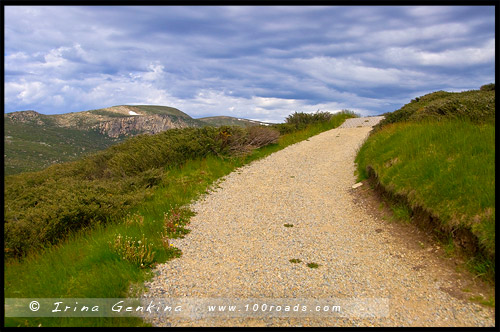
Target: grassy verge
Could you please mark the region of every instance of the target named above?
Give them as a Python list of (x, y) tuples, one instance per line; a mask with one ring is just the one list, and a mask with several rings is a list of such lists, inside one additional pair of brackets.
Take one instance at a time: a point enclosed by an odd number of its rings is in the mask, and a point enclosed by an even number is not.
[[(249, 154), (237, 157), (223, 157), (211, 155), (201, 158), (187, 160), (182, 165), (168, 168), (162, 174), (160, 185), (140, 204), (129, 210), (125, 218), (115, 218), (72, 234), (62, 242), (47, 247), (38, 253), (31, 253), (21, 261), (10, 260), (5, 263), (5, 297), (32, 298), (81, 297), (118, 298), (130, 295), (130, 285), (139, 284), (151, 276), (150, 266), (180, 256), (180, 251), (169, 244), (168, 238), (183, 236), (190, 231), (186, 228), (191, 213), (183, 207), (207, 191), (214, 182), (239, 167), (324, 131), (336, 127), (353, 115), (344, 113), (336, 116), (326, 123), (309, 125), (306, 129), (281, 136), (278, 142), (255, 150)], [(143, 326), (144, 322), (135, 318), (6, 318), (5, 326), (89, 326)]]
[(493, 281), (495, 272), (495, 124), (490, 122), (479, 124), (466, 119), (449, 118), (438, 121), (400, 122), (387, 125), (369, 137), (358, 153), (356, 160), (358, 164), (359, 179), (368, 178), (368, 169), (372, 169), (381, 185), (389, 192), (405, 198), (408, 205), (414, 210), (418, 208), (423, 210), (440, 223), (436, 227), (436, 232), (443, 234), (454, 240), (454, 249), (462, 248), (470, 257), (468, 265), (475, 273)]

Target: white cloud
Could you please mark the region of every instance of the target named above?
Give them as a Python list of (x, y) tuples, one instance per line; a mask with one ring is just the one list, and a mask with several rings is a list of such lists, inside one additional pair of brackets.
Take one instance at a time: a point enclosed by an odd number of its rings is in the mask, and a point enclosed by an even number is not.
[(449, 50), (443, 50), (439, 52), (433, 52), (425, 51), (411, 47), (406, 47), (402, 48), (396, 47), (387, 49), (383, 55), (385, 60), (396, 65), (400, 64), (405, 65), (438, 66), (446, 67), (469, 66), (481, 64), (494, 63), (495, 57), (495, 43), (494, 39), (491, 39), (480, 47), (466, 47)]
[(63, 53), (70, 50), (72, 48), (66, 47), (61, 47), (54, 50), (51, 50), (48, 54), (44, 56), (45, 62), (42, 66), (50, 68), (53, 67), (59, 67), (67, 64), (69, 62), (63, 57)]
[(455, 8), (448, 6), (418, 6), (416, 7), (408, 7), (407, 10), (408, 13), (416, 17), (423, 18), (446, 15), (452, 13), (455, 9)]
[(392, 68), (384, 68), (371, 66), (358, 59), (349, 58), (315, 57), (310, 59), (297, 59), (293, 60), (292, 65), (303, 73), (311, 76), (319, 81), (340, 86), (358, 86), (360, 87), (403, 84), (409, 79), (423, 78), (420, 73), (402, 69)]
[(164, 73), (163, 70), (164, 70), (164, 66), (158, 63), (154, 63), (156, 64), (150, 64), (148, 67), (149, 71), (146, 73), (142, 75), (142, 79), (146, 81), (153, 81), (153, 82), (162, 78)]
[(436, 65), (448, 67), (450, 66), (465, 65), (476, 65), (490, 62), (494, 62), (495, 56), (495, 40), (490, 40), (481, 48), (471, 47), (452, 50), (446, 50), (440, 53), (422, 52), (417, 55), (423, 65)]
[(40, 82), (26, 82), (24, 80), (18, 83), (11, 82), (5, 84), (6, 93), (13, 93), (17, 99), (24, 103), (32, 103), (37, 102), (44, 98), (45, 98), (47, 92), (48, 92), (44, 84)]

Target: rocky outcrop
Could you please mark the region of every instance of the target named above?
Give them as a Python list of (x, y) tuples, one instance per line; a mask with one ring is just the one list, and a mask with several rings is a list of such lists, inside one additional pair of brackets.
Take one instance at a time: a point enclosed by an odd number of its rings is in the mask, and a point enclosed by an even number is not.
[(101, 122), (92, 127), (101, 133), (110, 137), (116, 138), (122, 136), (131, 136), (139, 134), (155, 134), (169, 129), (190, 127), (190, 125), (186, 121), (166, 115), (146, 115), (142, 116), (132, 116), (114, 119)]
[(114, 138), (133, 136), (140, 134), (154, 134), (171, 129), (190, 127), (199, 127), (204, 125), (203, 122), (193, 119), (187, 115), (178, 111), (180, 114), (155, 114), (151, 112), (141, 110), (139, 107), (129, 106), (117, 106), (108, 108), (90, 111), (79, 112), (51, 115), (46, 115), (30, 110), (4, 114), (6, 120), (10, 120), (16, 123), (32, 124), (46, 128), (68, 128), (83, 131), (94, 130), (107, 137)]
[(4, 114), (4, 116), (16, 122), (23, 123), (34, 123), (38, 125), (43, 125), (44, 123), (41, 118), (43, 115), (35, 111), (31, 110), (26, 110), (28, 111), (23, 111)]

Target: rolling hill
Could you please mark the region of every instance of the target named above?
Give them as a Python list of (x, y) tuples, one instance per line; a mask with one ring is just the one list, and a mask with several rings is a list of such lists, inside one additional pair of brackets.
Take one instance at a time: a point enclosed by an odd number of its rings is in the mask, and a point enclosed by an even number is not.
[(4, 171), (6, 175), (10, 175), (28, 171), (36, 171), (47, 167), (53, 164), (75, 160), (84, 155), (102, 150), (127, 138), (141, 134), (154, 134), (167, 130), (177, 128), (229, 125), (245, 126), (259, 123), (255, 121), (224, 116), (195, 119), (174, 107), (145, 105), (120, 105), (111, 107), (80, 112), (50, 115), (45, 115), (31, 110), (4, 114), (4, 126), (5, 132), (4, 143)]

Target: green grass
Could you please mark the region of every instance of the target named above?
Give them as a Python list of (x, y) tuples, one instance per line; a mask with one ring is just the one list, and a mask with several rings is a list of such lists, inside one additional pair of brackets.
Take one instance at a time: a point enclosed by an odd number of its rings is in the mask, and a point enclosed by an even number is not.
[(448, 257), (465, 254), (467, 262), (463, 266), (476, 275), (494, 284), (495, 268), (495, 84), (487, 84), (476, 90), (455, 93), (439, 91), (415, 99), (398, 110), (385, 114), (385, 119), (378, 124), (360, 149), (356, 158), (358, 180), (365, 179), (372, 173), (388, 193), (396, 199), (389, 205), (397, 219), (416, 222), (419, 217), (413, 218), (413, 212), (423, 210), (432, 217), (434, 230)]
[[(322, 131), (338, 126), (349, 115), (340, 115), (343, 119), (336, 118), (327, 125), (313, 125), (302, 131), (282, 136), (277, 144), (272, 144), (253, 151), (251, 154), (238, 157), (221, 157), (212, 155), (202, 158), (188, 160), (179, 166), (167, 168), (160, 184), (153, 193), (128, 211), (128, 215), (137, 214), (144, 219), (140, 222), (130, 222), (131, 218), (113, 218), (105, 223), (94, 224), (83, 230), (71, 233), (64, 241), (56, 245), (50, 245), (36, 253), (31, 253), (21, 260), (9, 259), (5, 264), (5, 297), (44, 298), (66, 297), (71, 298), (90, 298), (94, 297), (107, 298), (116, 298), (127, 297), (130, 285), (140, 283), (151, 277), (150, 268), (140, 268), (134, 261), (124, 259), (113, 250), (113, 244), (119, 235), (137, 240), (145, 238), (147, 243), (151, 243), (155, 262), (159, 264), (182, 254), (178, 249), (165, 244), (166, 220), (182, 207), (209, 190), (211, 185), (218, 179), (247, 163), (264, 157), (287, 146), (308, 138)], [(96, 326), (143, 326), (143, 322), (136, 318), (5, 318), (5, 326)], [(188, 221), (188, 217), (175, 219), (179, 225), (174, 225), (171, 236), (184, 235)]]
[[(21, 262), (10, 260), (5, 267), (5, 297), (86, 297), (118, 298), (126, 296), (129, 284), (144, 281), (149, 276), (148, 269), (142, 269), (133, 263), (122, 259), (110, 249), (110, 244), (120, 235), (140, 239), (143, 235), (154, 244), (155, 262), (164, 262), (181, 254), (176, 247), (164, 248), (161, 239), (164, 223), (164, 213), (188, 203), (198, 195), (206, 191), (211, 183), (216, 179), (227, 174), (234, 169), (235, 163), (212, 156), (201, 160), (187, 161), (182, 167), (169, 170), (166, 181), (149, 200), (133, 211), (144, 217), (143, 225), (129, 225), (123, 220), (115, 220), (106, 225), (99, 225), (88, 230), (73, 234), (68, 240), (56, 246), (49, 246), (41, 255), (30, 255)], [(138, 325), (141, 321), (134, 318), (105, 318), (99, 319), (77, 318), (63, 320), (48, 318), (34, 318), (28, 320), (31, 326), (66, 326), (89, 326)], [(6, 319), (7, 324), (16, 326), (23, 323), (26, 319)]]
[(494, 309), (495, 305), (495, 298), (493, 297), (491, 297), (487, 300), (486, 300), (481, 296), (472, 296), (474, 297), (470, 297), (469, 300), (474, 301), (486, 306), (493, 307)]
[[(478, 239), (480, 248), (491, 260), (495, 253), (495, 123), (478, 124), (465, 119), (445, 119), (436, 121), (403, 122), (387, 125), (381, 130), (370, 136), (360, 149), (357, 158), (359, 179), (368, 178), (367, 168), (372, 168), (381, 184), (390, 192), (406, 197), (412, 208), (421, 207), (440, 220), (442, 231), (452, 234), (457, 230), (464, 229), (471, 231)], [(398, 213), (407, 218), (405, 209), (397, 208)]]
[(409, 223), (411, 220), (411, 214), (412, 212), (410, 208), (404, 204), (399, 203), (401, 204), (395, 204), (391, 206), (390, 207), (391, 210), (393, 214), (393, 218), (397, 220), (405, 223)]

